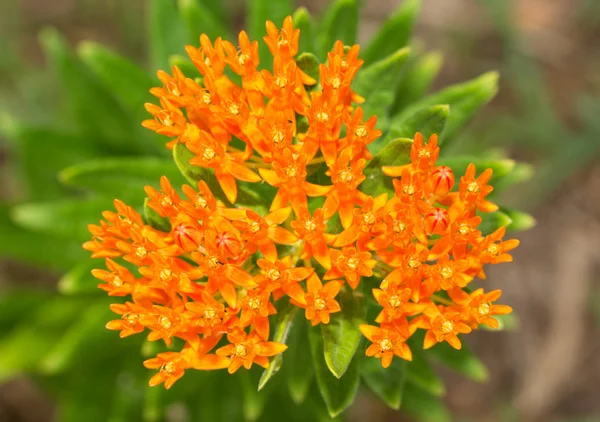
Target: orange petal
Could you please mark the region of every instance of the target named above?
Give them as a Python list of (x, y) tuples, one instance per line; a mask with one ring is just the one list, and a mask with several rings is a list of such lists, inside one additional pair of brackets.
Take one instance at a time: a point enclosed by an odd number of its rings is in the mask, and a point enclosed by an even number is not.
[(270, 227), (268, 231), (269, 238), (275, 242), (275, 243), (289, 245), (294, 244), (298, 239), (294, 234), (280, 227)]
[(227, 169), (236, 179), (248, 182), (257, 182), (261, 181), (261, 177), (248, 168), (236, 162), (230, 161), (227, 165)]
[(278, 186), (282, 183), (281, 182), (275, 171), (269, 169), (259, 168), (259, 172), (260, 176), (270, 185), (273, 186)]
[(220, 356), (212, 354), (207, 354), (209, 355), (204, 355), (197, 358), (192, 361), (192, 368), (199, 370), (210, 370), (223, 369), (228, 367), (231, 363), (230, 359), (224, 356)]
[(288, 346), (282, 343), (272, 342), (265, 342), (259, 343), (256, 347), (256, 353), (260, 356), (267, 356), (267, 357), (276, 355), (281, 353), (286, 350)]
[(228, 200), (233, 204), (236, 200), (237, 196), (237, 186), (235, 178), (229, 174), (224, 173), (220, 173), (216, 175), (216, 176), (219, 183)]

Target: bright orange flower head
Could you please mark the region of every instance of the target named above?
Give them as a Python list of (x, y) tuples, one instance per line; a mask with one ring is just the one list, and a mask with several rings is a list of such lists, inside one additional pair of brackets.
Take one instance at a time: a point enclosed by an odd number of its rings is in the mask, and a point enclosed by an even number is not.
[[(410, 150), (410, 164), (383, 168), (383, 173), (394, 178), (379, 195), (363, 188), (372, 155), (368, 146), (382, 135), (375, 116), (367, 116), (357, 104), (366, 100), (350, 87), (363, 62), (358, 45), (346, 47), (339, 40), (319, 68), (319, 82), (309, 76), (297, 60), (300, 33), (288, 16), (280, 28), (267, 21), (265, 42), (274, 58), (271, 69), (259, 69), (258, 43), (242, 31), (236, 44), (220, 38), (212, 41), (202, 33), (199, 47), (187, 46), (186, 51), (203, 78), (184, 74), (179, 67), (157, 73), (162, 86), (151, 89), (159, 104), (145, 104), (151, 116), (142, 126), (168, 137), (167, 148), (192, 154), (187, 165), (200, 168), (185, 175), (211, 174), (195, 186), (173, 186), (166, 177), (160, 179), (160, 188), (146, 186), (149, 222), (125, 203), (115, 199), (116, 212), (105, 210), (101, 224), (88, 226), (93, 238), (83, 245), (96, 258), (106, 259), (106, 268), (92, 271), (108, 295), (129, 297), (127, 302), (110, 306), (119, 317), (106, 325), (124, 337), (145, 332), (149, 340), (175, 345), (183, 341), (182, 350), (161, 353), (143, 364), (158, 371), (149, 382), (170, 388), (188, 370), (228, 369), (230, 373), (256, 364), (268, 368), (269, 358), (283, 352), (287, 346), (270, 340), (277, 302), (286, 301), (302, 309), (311, 325), (328, 324), (333, 313), (344, 312), (336, 298), (343, 288), (348, 295), (376, 279), (379, 286), (371, 291), (381, 310), (372, 325), (360, 325), (360, 330), (371, 343), (365, 353), (382, 359), (384, 368), (390, 365), (394, 356), (411, 361), (412, 354), (406, 342), (417, 329), (425, 330), (425, 349), (444, 341), (460, 349), (460, 336), (481, 325), (498, 326), (494, 316), (510, 312), (510, 307), (495, 304), (501, 291), (466, 290), (475, 277), (483, 278), (485, 265), (509, 262), (518, 240), (504, 240), (504, 228), (486, 236), (478, 229), (483, 213), (496, 211), (497, 206), (489, 201), (491, 169), (478, 174), (471, 164), (456, 188), (453, 170), (436, 164), (440, 150), (436, 134), (426, 140), (417, 132)], [(228, 78), (232, 70), (240, 84)], [(229, 344), (216, 348), (225, 336)]]

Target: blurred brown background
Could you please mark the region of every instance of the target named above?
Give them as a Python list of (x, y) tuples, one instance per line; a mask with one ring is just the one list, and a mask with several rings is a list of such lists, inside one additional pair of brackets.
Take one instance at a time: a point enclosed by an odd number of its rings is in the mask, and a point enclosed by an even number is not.
[[(459, 421), (485, 422), (538, 421), (582, 422), (600, 421), (600, 288), (597, 272), (600, 255), (600, 169), (597, 149), (590, 148), (581, 159), (566, 157), (541, 164), (543, 177), (556, 177), (548, 188), (543, 181), (507, 198), (507, 202), (527, 207), (539, 221), (534, 229), (519, 236), (523, 245), (514, 253), (515, 263), (490, 270), (488, 282), (505, 290), (503, 301), (513, 306), (520, 319), (518, 330), (499, 333), (479, 332), (468, 339), (490, 369), (490, 381), (482, 385), (449, 373), (447, 402)], [(528, 127), (535, 123), (519, 115), (522, 101), (509, 77), (520, 69), (511, 65), (511, 45), (507, 45), (507, 32), (485, 0), (424, 0), (416, 34), (427, 48), (440, 50), (446, 59), (438, 87), (472, 78), (490, 69), (500, 69), (502, 76), (500, 94), (472, 125), (473, 141), (492, 132), (500, 147), (507, 147), (515, 157), (537, 164), (548, 154), (542, 146), (531, 148)], [(547, 89), (550, 104), (560, 124), (576, 133), (580, 130), (580, 117), (572, 99), (581, 92), (597, 102), (600, 80), (600, 0), (506, 0), (509, 4), (509, 19), (520, 40), (519, 55), (540, 70), (536, 81)], [(39, 30), (48, 25), (57, 27), (74, 43), (87, 38), (108, 44), (120, 52), (141, 60), (144, 56), (144, 0), (3, 0), (0, 4), (0, 48), (8, 58), (14, 52), (28, 63), (43, 64), (37, 37)], [(0, 422), (49, 421), (52, 405), (29, 381), (21, 380), (0, 388)], [(365, 0), (360, 37), (367, 40), (381, 21), (399, 4), (400, 0)], [(10, 60), (3, 60), (0, 69), (1, 106), (19, 110), (18, 85)], [(363, 396), (352, 409), (351, 421), (379, 420), (400, 421), (401, 417)], [(16, 273), (34, 283), (53, 283), (52, 279), (36, 273), (23, 273), (24, 268), (3, 262), (0, 267), (0, 284), (8, 282)], [(502, 132), (503, 125), (497, 116), (505, 116), (523, 130)], [(243, 16), (243, 1), (228, 0), (241, 23)], [(305, 0), (301, 2), (314, 12), (323, 8), (325, 1)], [(0, 194), (12, 191), (12, 182), (2, 176)], [(42, 74), (32, 83), (49, 84)], [(6, 159), (0, 155), (0, 176)], [(573, 139), (565, 138), (559, 142), (570, 143)]]

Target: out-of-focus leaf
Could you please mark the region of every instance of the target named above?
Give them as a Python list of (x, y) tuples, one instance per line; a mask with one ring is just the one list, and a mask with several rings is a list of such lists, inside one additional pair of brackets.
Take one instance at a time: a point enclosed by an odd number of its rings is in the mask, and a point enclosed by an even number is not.
[(364, 169), (364, 173), (366, 177), (365, 181), (361, 185), (361, 190), (371, 195), (375, 195), (387, 191), (393, 191), (391, 178), (386, 176), (382, 170), (382, 166), (398, 166), (410, 163), (410, 151), (413, 143), (413, 139), (403, 138), (399, 138), (390, 141), (378, 152)]
[(247, 3), (247, 18), (246, 25), (251, 38), (259, 41), (259, 53), (261, 66), (264, 68), (269, 68), (272, 61), (272, 57), (266, 45), (262, 40), (263, 36), (266, 36), (266, 27), (265, 25), (268, 20), (272, 22), (280, 29), (284, 19), (293, 12), (293, 0), (279, 0), (275, 1), (269, 0), (252, 0)]
[(146, 223), (155, 229), (167, 233), (171, 231), (171, 226), (169, 218), (160, 216), (159, 214), (148, 205), (148, 197), (144, 201), (144, 219)]
[(0, 330), (5, 336), (15, 324), (23, 320), (24, 316), (28, 315), (32, 309), (36, 309), (42, 305), (51, 298), (51, 292), (47, 292), (38, 290), (29, 290), (22, 288), (12, 291), (5, 291), (0, 294)]
[(361, 339), (361, 334), (358, 328), (360, 324), (365, 323), (365, 305), (363, 299), (350, 290), (344, 290), (339, 296), (339, 300), (342, 311), (334, 314), (331, 317), (330, 323), (322, 326), (322, 330), (324, 354), (326, 365), (334, 376), (339, 379), (344, 375), (350, 364), (353, 360)]
[(390, 133), (388, 137), (392, 139), (397, 138), (413, 138), (416, 133), (420, 132), (426, 141), (432, 134), (441, 134), (445, 125), (450, 111), (448, 105), (436, 105), (434, 106), (427, 106), (417, 110), (412, 115), (401, 115), (402, 119), (394, 119), (390, 124)]
[(169, 63), (170, 67), (175, 66), (179, 67), (185, 76), (195, 80), (203, 78), (199, 72), (199, 71), (189, 58), (189, 57), (176, 54), (169, 57)]
[[(385, 131), (389, 124), (389, 112), (394, 99), (394, 90), (399, 80), (402, 68), (408, 57), (410, 52), (409, 48), (405, 47), (361, 70), (356, 76), (353, 86), (353, 88), (357, 93), (365, 98), (365, 103), (361, 105), (364, 111), (365, 117), (368, 118), (374, 115), (378, 117), (377, 127)], [(441, 100), (434, 104), (445, 104)]]
[(532, 165), (527, 163), (523, 163), (517, 162), (511, 171), (500, 180), (497, 181), (494, 186), (495, 191), (500, 191), (505, 189), (513, 185), (530, 180), (534, 174), (534, 169)]
[(308, 52), (315, 52), (314, 37), (314, 22), (308, 10), (304, 7), (301, 7), (296, 10), (292, 16), (294, 25), (294, 27), (300, 30), (299, 49), (299, 53)]
[(451, 415), (445, 405), (441, 402), (440, 398), (429, 394), (415, 385), (409, 382), (405, 387), (402, 408), (406, 412), (420, 422), (452, 422)]
[(443, 61), (443, 55), (439, 52), (435, 51), (426, 54), (416, 60), (402, 75), (396, 90), (395, 99), (391, 114), (395, 114), (414, 102), (422, 98), (429, 89), (440, 71)]
[(534, 217), (527, 213), (512, 209), (501, 207), (501, 211), (505, 214), (511, 219), (511, 223), (507, 227), (507, 231), (525, 231), (535, 227), (536, 221)]
[[(278, 312), (278, 318), (275, 327), (272, 341), (286, 344), (288, 336), (293, 327), (293, 321), (297, 308), (289, 303), (288, 305)], [(279, 370), (282, 364), (283, 358), (283, 354), (279, 354), (272, 359), (269, 368), (265, 369), (259, 380), (258, 391), (262, 390), (267, 383)], [(293, 361), (289, 364), (296, 364)]]
[(102, 265), (101, 260), (88, 259), (83, 260), (61, 277), (58, 283), (58, 289), (61, 293), (66, 295), (92, 293), (101, 293), (97, 286), (100, 282), (91, 275), (91, 270)]
[(391, 54), (397, 49), (407, 45), (421, 6), (421, 0), (408, 0), (403, 2), (397, 10), (381, 27), (367, 47), (362, 57), (367, 65), (383, 58)]
[(296, 64), (297, 62), (298, 67), (310, 76), (318, 80), (319, 76), (319, 67), (320, 63), (318, 58), (313, 54), (309, 52), (304, 52), (299, 55), (296, 59)]
[(425, 106), (440, 104), (448, 104), (450, 107), (450, 114), (440, 139), (440, 141), (445, 141), (450, 139), (455, 135), (459, 128), (472, 118), (478, 110), (490, 101), (496, 95), (498, 88), (498, 72), (489, 72), (469, 81), (464, 83), (453, 85), (414, 103), (402, 111), (401, 115), (410, 115), (416, 110)]
[(309, 331), (309, 338), (314, 367), (318, 386), (329, 413), (331, 417), (335, 417), (351, 405), (358, 390), (360, 382), (358, 367), (358, 359), (354, 358), (341, 379), (338, 379), (333, 375), (327, 366), (324, 359), (324, 344), (321, 329), (318, 327), (312, 327)]
[(464, 174), (469, 164), (473, 163), (475, 166), (478, 174), (489, 168), (494, 171), (489, 183), (495, 187), (495, 182), (501, 179), (511, 172), (515, 166), (515, 161), (511, 159), (501, 159), (497, 160), (481, 158), (474, 156), (453, 156), (451, 157), (441, 157), (436, 164), (441, 165), (449, 166), (453, 171), (457, 180)]
[(306, 397), (309, 392), (309, 387), (314, 376), (314, 369), (310, 353), (307, 353), (306, 346), (308, 343), (308, 336), (307, 327), (308, 323), (303, 314), (298, 312), (295, 318), (294, 324), (295, 328), (291, 330), (289, 341), (288, 340), (289, 347), (286, 351), (286, 357), (292, 364), (284, 366), (284, 371), (286, 375), (286, 380), (291, 398), (297, 404), (301, 404), (305, 401)]
[(149, 388), (147, 387), (144, 392), (145, 393), (142, 417), (143, 422), (160, 422), (164, 420), (165, 410), (165, 398), (167, 391), (163, 388)]
[(152, 157), (122, 158), (114, 157), (105, 159), (84, 162), (67, 168), (61, 171), (59, 175), (59, 180), (66, 185), (86, 189), (111, 198), (118, 198), (135, 206), (139, 206), (145, 196), (144, 186), (152, 186), (159, 189), (160, 179), (163, 175), (167, 177), (174, 187), (180, 186), (186, 181), (171, 160), (161, 159)]
[(463, 343), (461, 350), (454, 349), (445, 342), (437, 344), (426, 352), (432, 356), (441, 363), (462, 374), (476, 381), (482, 382), (488, 379), (489, 373), (486, 367), (481, 361), (470, 349), (467, 345)]
[(400, 409), (405, 381), (406, 379), (407, 365), (406, 361), (397, 357), (394, 357), (391, 364), (388, 368), (382, 368), (380, 359), (376, 359), (372, 358), (363, 358), (360, 364), (360, 373), (365, 382), (372, 392), (382, 400), (390, 407), (396, 410)]
[(249, 422), (258, 421), (261, 417), (265, 408), (269, 393), (271, 392), (269, 388), (259, 392), (256, 387), (260, 383), (258, 380), (258, 374), (253, 370), (248, 371), (240, 371), (239, 376), (241, 377), (242, 395), (243, 399), (242, 408), (245, 420)]
[(58, 236), (62, 238), (83, 241), (90, 237), (86, 226), (91, 223), (96, 223), (101, 217), (101, 212), (112, 207), (112, 200), (105, 198), (98, 198), (85, 200), (75, 200), (71, 199), (44, 203), (27, 203), (16, 206), (11, 210), (11, 217), (17, 224), (33, 231)]
[(415, 341), (409, 341), (413, 357), (413, 359), (407, 366), (407, 381), (410, 383), (415, 385), (431, 394), (438, 396), (443, 396), (446, 390), (442, 380), (434, 371), (428, 361), (422, 349), (422, 336), (413, 337)]
[(188, 41), (197, 45), (200, 34), (205, 34), (213, 40), (220, 36), (225, 39), (229, 38), (229, 31), (215, 15), (208, 5), (210, 3), (220, 3), (212, 1), (206, 2), (195, 0), (179, 0), (177, 1), (181, 15), (186, 23), (188, 31)]
[(136, 145), (130, 141), (134, 134), (137, 123), (132, 122), (129, 115), (112, 94), (110, 90), (105, 89), (97, 78), (71, 52), (65, 42), (55, 29), (46, 29), (41, 32), (40, 39), (46, 55), (57, 72), (75, 125), (85, 136), (86, 141), (98, 144), (116, 151), (129, 152), (136, 150)]
[(173, 54), (183, 54), (185, 51), (185, 46), (188, 41), (186, 27), (180, 14), (177, 9), (175, 0), (150, 0), (148, 13), (149, 49), (150, 62), (153, 70), (163, 69), (168, 71), (168, 58)]
[(334, 0), (326, 11), (319, 29), (318, 38), (321, 58), (326, 58), (328, 52), (332, 50), (335, 42), (341, 40), (346, 45), (352, 45), (355, 43), (358, 29), (359, 7), (357, 0)]
[(482, 233), (484, 235), (488, 235), (492, 233), (498, 229), (502, 227), (509, 227), (512, 223), (512, 219), (505, 213), (501, 211), (497, 211), (492, 213), (481, 213), (482, 221), (478, 228)]

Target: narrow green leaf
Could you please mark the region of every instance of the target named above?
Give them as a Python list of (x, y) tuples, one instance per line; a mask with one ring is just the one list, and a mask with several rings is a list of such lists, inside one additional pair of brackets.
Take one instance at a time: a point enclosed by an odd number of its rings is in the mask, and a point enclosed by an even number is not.
[(309, 338), (314, 367), (318, 386), (329, 413), (332, 418), (343, 412), (347, 407), (351, 405), (358, 390), (360, 382), (358, 367), (358, 359), (353, 359), (342, 378), (338, 379), (333, 375), (327, 366), (323, 357), (324, 353), (324, 344), (321, 330), (317, 327), (313, 327), (309, 329)]
[(426, 93), (430, 88), (442, 67), (443, 59), (443, 55), (439, 52), (435, 51), (426, 54), (420, 57), (403, 72), (396, 90), (395, 99), (391, 114), (395, 114), (411, 104), (419, 101)]
[(295, 28), (300, 29), (299, 48), (299, 53), (308, 52), (315, 52), (315, 45), (314, 41), (315, 37), (314, 32), (315, 25), (314, 24), (313, 19), (308, 11), (305, 7), (301, 7), (296, 10), (292, 16)]
[[(282, 311), (278, 312), (278, 318), (275, 326), (274, 335), (272, 341), (286, 344), (288, 336), (293, 327), (293, 321), (297, 308), (289, 303)], [(271, 362), (269, 367), (263, 373), (260, 378), (258, 386), (258, 391), (262, 390), (267, 383), (279, 370), (283, 361), (283, 354), (278, 354)]]
[(63, 294), (67, 295), (93, 293), (101, 293), (97, 286), (99, 284), (99, 280), (95, 279), (91, 274), (91, 270), (103, 265), (99, 260), (89, 259), (85, 259), (79, 263), (69, 271), (61, 277), (58, 283), (58, 290)]
[[(374, 115), (378, 117), (377, 127), (385, 131), (389, 124), (389, 112), (394, 100), (394, 90), (400, 79), (401, 71), (410, 53), (410, 49), (406, 47), (399, 50), (387, 57), (376, 62), (365, 68), (357, 74), (353, 86), (353, 88), (357, 93), (365, 98), (365, 103), (361, 105), (367, 118)], [(435, 104), (445, 104), (441, 100)]]
[(448, 105), (436, 105), (434, 106), (427, 106), (417, 110), (412, 115), (401, 115), (402, 119), (393, 119), (390, 124), (390, 131), (389, 138), (413, 138), (416, 133), (420, 132), (426, 141), (433, 134), (441, 135), (447, 120), (450, 111)]
[(502, 227), (509, 227), (512, 223), (512, 219), (504, 212), (500, 210), (492, 213), (481, 213), (482, 221), (478, 228), (482, 233), (484, 235), (488, 235), (492, 233)]
[(439, 376), (434, 371), (428, 361), (422, 348), (422, 336), (413, 336), (409, 342), (413, 356), (413, 360), (407, 364), (407, 381), (417, 386), (431, 394), (438, 396), (444, 395), (446, 390), (443, 382)]
[(294, 364), (284, 366), (284, 370), (289, 392), (292, 399), (296, 404), (302, 404), (305, 400), (309, 392), (309, 388), (314, 376), (314, 369), (310, 353), (307, 353), (306, 346), (308, 343), (308, 323), (303, 313), (299, 312), (295, 316), (294, 328), (290, 333), (290, 337), (288, 343), (290, 347), (286, 351), (286, 358)]
[(145, 195), (144, 186), (148, 185), (159, 189), (161, 176), (166, 176), (174, 187), (180, 186), (186, 181), (171, 160), (143, 156), (134, 158), (125, 157), (121, 158), (115, 157), (84, 162), (64, 169), (59, 174), (59, 179), (63, 184), (74, 187), (81, 188), (109, 197), (117, 197), (135, 206), (140, 205)]
[(160, 231), (169, 233), (171, 230), (171, 226), (169, 218), (160, 216), (156, 211), (151, 208), (148, 204), (149, 199), (147, 197), (144, 201), (144, 219), (146, 223), (155, 229)]
[(213, 13), (209, 8), (208, 3), (220, 3), (212, 1), (206, 3), (196, 0), (179, 0), (177, 1), (181, 15), (186, 23), (188, 32), (188, 39), (190, 43), (197, 44), (200, 36), (203, 33), (213, 40), (220, 36), (225, 39), (229, 38), (229, 31)]
[(174, 0), (149, 0), (148, 20), (149, 40), (149, 53), (151, 66), (154, 71), (159, 69), (168, 70), (168, 58), (173, 54), (184, 54), (187, 41), (186, 27), (178, 11)]
[(381, 367), (381, 360), (370, 357), (362, 359), (360, 366), (361, 375), (367, 385), (373, 393), (387, 404), (391, 409), (399, 410), (402, 402), (403, 391), (406, 378), (407, 368), (407, 362), (397, 357), (393, 359), (391, 365), (387, 368)]
[(246, 26), (252, 39), (259, 41), (259, 55), (262, 68), (269, 68), (273, 60), (267, 46), (262, 40), (263, 36), (266, 36), (266, 22), (271, 21), (280, 29), (284, 19), (293, 12), (293, 0), (252, 0), (247, 3), (247, 19)]
[(434, 396), (429, 394), (425, 391), (412, 383), (407, 383), (404, 390), (404, 395), (402, 409), (417, 420), (421, 422), (451, 422), (452, 418), (450, 413), (439, 397)]
[(365, 323), (365, 307), (363, 298), (357, 295), (356, 296), (352, 290), (346, 289), (339, 294), (339, 301), (342, 311), (334, 314), (331, 317), (330, 323), (322, 326), (322, 331), (325, 362), (332, 374), (339, 379), (344, 375), (350, 364), (353, 360), (361, 339), (361, 334), (358, 328), (360, 324)]
[(462, 126), (473, 117), (478, 110), (486, 104), (494, 97), (498, 90), (498, 72), (489, 72), (467, 82), (451, 86), (441, 91), (426, 97), (406, 108), (401, 114), (411, 114), (416, 110), (425, 106), (440, 104), (448, 104), (450, 107), (450, 114), (443, 132), (439, 141), (445, 141), (451, 139)]
[(40, 40), (48, 58), (58, 74), (73, 122), (85, 134), (87, 142), (92, 142), (106, 146), (116, 151), (129, 152), (134, 151), (137, 146), (130, 141), (137, 127), (137, 122), (132, 122), (128, 114), (109, 90), (105, 89), (98, 79), (72, 54), (64, 40), (55, 29), (44, 29), (40, 35)]
[(496, 182), (504, 177), (512, 171), (516, 164), (514, 160), (510, 159), (485, 159), (475, 156), (454, 156), (450, 157), (441, 157), (436, 164), (441, 165), (449, 166), (453, 171), (457, 180), (464, 174), (469, 164), (473, 163), (476, 167), (477, 172), (480, 173), (489, 168), (493, 170), (493, 174), (490, 180), (490, 184), (494, 186)]
[(327, 52), (332, 50), (335, 42), (341, 40), (346, 45), (353, 45), (356, 41), (358, 28), (359, 12), (358, 0), (334, 0), (326, 11), (319, 29), (318, 39), (320, 48), (320, 54), (323, 59), (327, 57)]
[(384, 23), (366, 48), (362, 57), (367, 65), (383, 58), (391, 54), (397, 49), (407, 45), (419, 12), (421, 7), (421, 0), (408, 0), (403, 2), (394, 14)]
[(527, 163), (523, 163), (517, 162), (511, 171), (494, 185), (495, 191), (502, 191), (515, 184), (521, 183), (530, 180), (534, 175), (534, 169), (532, 165)]
[(505, 214), (511, 219), (511, 223), (507, 226), (507, 230), (512, 231), (525, 231), (535, 227), (536, 221), (534, 217), (527, 213), (512, 209), (501, 207), (501, 211)]
[(403, 138), (398, 138), (387, 143), (384, 148), (378, 152), (364, 169), (365, 180), (361, 185), (361, 190), (371, 195), (376, 195), (385, 191), (393, 192), (392, 182), (392, 178), (386, 176), (382, 170), (382, 166), (397, 166), (406, 164), (410, 162), (410, 151), (413, 143), (413, 139)]
[(437, 344), (426, 352), (432, 356), (441, 363), (462, 374), (478, 382), (482, 382), (488, 379), (489, 373), (486, 367), (481, 361), (470, 349), (464, 341), (461, 350), (454, 349), (445, 342)]
[(240, 371), (239, 376), (241, 377), (242, 395), (243, 399), (242, 406), (243, 414), (246, 421), (251, 422), (258, 421), (261, 417), (265, 408), (267, 397), (267, 391), (259, 392), (256, 387), (258, 376), (254, 376), (256, 373), (252, 371)]
[(83, 242), (91, 236), (87, 230), (88, 224), (97, 222), (101, 217), (101, 212), (112, 207), (112, 200), (105, 198), (84, 200), (75, 200), (71, 199), (44, 203), (27, 203), (16, 206), (11, 210), (11, 217), (17, 224), (31, 230)]

